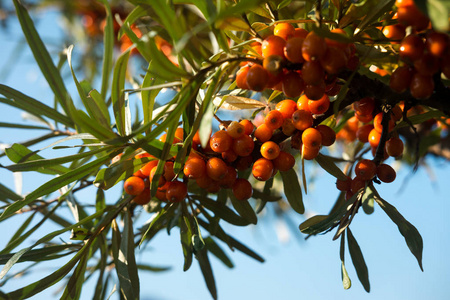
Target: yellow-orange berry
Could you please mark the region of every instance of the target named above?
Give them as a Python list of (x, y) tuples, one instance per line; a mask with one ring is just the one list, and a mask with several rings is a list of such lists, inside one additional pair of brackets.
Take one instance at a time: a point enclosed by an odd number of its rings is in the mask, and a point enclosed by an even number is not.
[(256, 160), (252, 168), (252, 173), (255, 178), (260, 181), (267, 181), (273, 175), (274, 167), (272, 161), (269, 160), (265, 158), (261, 158), (257, 160)]
[(279, 154), (273, 161), (274, 167), (280, 171), (287, 171), (291, 169), (292, 169), (295, 164), (295, 158), (289, 153), (282, 151), (281, 150)]
[(206, 166), (206, 172), (209, 177), (217, 181), (225, 177), (227, 171), (227, 167), (228, 167), (225, 162), (221, 159), (216, 157), (212, 157), (207, 161)]
[(264, 119), (264, 123), (271, 129), (274, 130), (280, 128), (283, 123), (283, 118), (284, 120), (282, 113), (277, 110), (273, 110), (269, 112)]
[(362, 180), (369, 180), (373, 178), (374, 175), (375, 177), (377, 167), (375, 163), (371, 160), (365, 159), (363, 159), (359, 161), (355, 167), (355, 172), (356, 176), (360, 178)]
[(184, 174), (187, 178), (198, 179), (196, 178), (204, 177), (206, 173), (206, 164), (204, 160), (200, 158), (189, 158), (186, 162), (183, 170)]
[(259, 141), (264, 142), (268, 141), (272, 136), (273, 134), (273, 129), (272, 129), (266, 124), (264, 123), (260, 125), (255, 129), (254, 133), (255, 139), (256, 137)]
[(134, 176), (130, 176), (124, 183), (124, 189), (127, 194), (136, 196), (137, 195), (141, 194), (144, 190), (145, 188), (145, 184), (143, 179), (139, 177)]
[(262, 156), (267, 159), (272, 160), (273, 160), (278, 157), (278, 156), (280, 153), (280, 149), (279, 145), (272, 141), (267, 141), (261, 145), (260, 151)]
[(312, 126), (314, 121), (311, 112), (304, 110), (298, 110), (293, 113), (292, 118), (295, 128), (302, 131)]
[(213, 151), (221, 153), (226, 151), (230, 149), (233, 142), (233, 140), (231, 136), (224, 130), (219, 130), (212, 135), (210, 141), (210, 146)]

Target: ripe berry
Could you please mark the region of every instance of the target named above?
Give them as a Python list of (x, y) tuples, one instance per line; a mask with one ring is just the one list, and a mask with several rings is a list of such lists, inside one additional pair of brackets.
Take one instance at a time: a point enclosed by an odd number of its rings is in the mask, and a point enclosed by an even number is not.
[(285, 74), (284, 75), (282, 81), (282, 90), (284, 94), (288, 97), (293, 98), (300, 96), (304, 89), (305, 85), (303, 80), (301, 76), (297, 72), (291, 71)]
[(141, 194), (144, 190), (145, 188), (145, 184), (143, 179), (139, 177), (134, 176), (130, 176), (124, 183), (124, 189), (127, 194), (136, 196), (137, 195)]
[(287, 40), (294, 36), (295, 29), (292, 24), (288, 23), (279, 23), (275, 25), (274, 30), (273, 32), (275, 36), (279, 36), (283, 38), (285, 40)]
[(289, 136), (293, 135), (296, 129), (293, 123), (292, 118), (287, 118), (289, 119), (285, 119), (284, 121), (281, 129), (284, 135)]
[(425, 44), (427, 49), (429, 53), (437, 57), (442, 57), (445, 53), (449, 46), (450, 40), (448, 35), (447, 34), (435, 31), (431, 30), (433, 31), (428, 32), (426, 36)]
[(249, 88), (250, 89), (256, 91), (261, 91), (265, 89), (267, 85), (269, 80), (269, 76), (267, 72), (262, 66), (258, 64), (253, 64), (255, 65), (251, 66), (247, 74), (246, 78), (246, 82)]
[(324, 70), (329, 74), (336, 74), (343, 70), (346, 66), (348, 61), (348, 58), (343, 49), (339, 48), (332, 47), (328, 47), (326, 52), (324, 56), (320, 59), (320, 62)]
[(311, 100), (318, 100), (324, 96), (326, 86), (323, 80), (321, 82), (315, 85), (306, 85), (304, 90), (304, 94)]
[(421, 58), (414, 61), (414, 67), (416, 71), (422, 75), (429, 76), (431, 76), (438, 72), (440, 68), (439, 61), (439, 59), (435, 56), (429, 53), (425, 53)]
[(264, 40), (261, 46), (262, 54), (263, 57), (268, 57), (272, 55), (278, 55), (282, 57), (284, 57), (284, 48), (286, 44), (286, 41), (282, 37), (274, 35), (271, 35)]
[(232, 121), (228, 126), (226, 130), (227, 133), (234, 139), (240, 138), (241, 137), (245, 134), (245, 130), (244, 125), (243, 125), (236, 121)]
[(396, 173), (394, 169), (390, 166), (386, 164), (381, 164), (377, 167), (377, 171), (376, 173), (379, 180), (386, 183), (389, 183), (394, 181), (396, 177)]
[(272, 161), (265, 158), (260, 158), (254, 162), (252, 169), (252, 173), (255, 178), (260, 181), (267, 181), (273, 175), (274, 167)]
[(411, 26), (417, 31), (421, 31), (427, 28), (430, 21), (428, 17), (420, 11), (414, 3), (411, 5), (406, 5), (398, 7), (397, 13), (399, 22), (407, 26)]
[(374, 126), (371, 124), (366, 124), (360, 127), (359, 127), (356, 133), (356, 136), (359, 141), (363, 143), (367, 143), (369, 140), (369, 136), (370, 132), (374, 129)]
[(284, 59), (283, 57), (276, 55), (270, 55), (272, 56), (265, 57), (263, 61), (263, 67), (269, 72), (269, 76), (270, 75), (276, 76), (283, 72)]
[(375, 176), (377, 167), (375, 163), (371, 160), (365, 159), (360, 160), (355, 167), (355, 172), (356, 176), (360, 178), (362, 180), (369, 180)]
[(403, 153), (404, 145), (402, 140), (398, 137), (391, 137), (386, 143), (386, 151), (389, 156), (396, 157), (401, 156)]
[(282, 113), (277, 110), (273, 110), (269, 112), (264, 119), (264, 123), (271, 129), (274, 130), (280, 128), (283, 123), (284, 118)]
[(246, 200), (247, 200), (252, 197), (253, 191), (253, 189), (250, 183), (247, 179), (242, 178), (238, 178), (234, 183), (232, 186), (232, 191), (236, 199), (241, 201)]
[(183, 169), (184, 175), (188, 178), (196, 179), (202, 177), (206, 176), (206, 164), (204, 160), (200, 158), (189, 158), (186, 162)]
[(307, 128), (302, 134), (302, 142), (305, 147), (312, 148), (319, 148), (322, 144), (322, 136), (319, 130), (316, 129), (311, 127), (312, 128)]
[(402, 93), (408, 89), (410, 85), (412, 77), (414, 73), (413, 69), (412, 69), (408, 66), (401, 66), (403, 67), (398, 67), (392, 74), (390, 78), (390, 82), (389, 85), (391, 89), (398, 93)]
[(226, 162), (230, 163), (234, 161), (238, 158), (238, 154), (235, 153), (234, 150), (230, 149), (226, 151), (221, 153), (222, 159)]
[(247, 83), (247, 76), (249, 69), (250, 71), (250, 67), (249, 65), (245, 65), (247, 66), (243, 66), (241, 69), (240, 68), (236, 74), (236, 84), (238, 88), (243, 89), (250, 89)]
[(425, 47), (425, 45), (421, 37), (415, 34), (411, 34), (403, 39), (400, 46), (400, 55), (401, 57), (405, 57), (410, 59), (413, 61), (420, 58), (423, 54)]
[(150, 190), (147, 188), (143, 190), (143, 192), (133, 198), (133, 202), (134, 202), (139, 205), (144, 205), (150, 202), (151, 197), (150, 196)]
[(371, 115), (375, 107), (375, 102), (374, 98), (370, 97), (366, 97), (361, 99), (360, 100), (353, 103), (353, 108), (355, 111), (356, 112), (361, 115)]
[(281, 150), (279, 154), (273, 161), (274, 167), (280, 171), (287, 171), (291, 169), (292, 169), (295, 164), (295, 158), (289, 153), (282, 151)]
[[(373, 123), (375, 130), (376, 130), (381, 133), (382, 133), (383, 128), (382, 123), (383, 113), (381, 112), (374, 117), (374, 121)], [(388, 124), (388, 132), (391, 132), (395, 126), (395, 123), (391, 114)]]
[(320, 133), (322, 137), (322, 145), (325, 146), (330, 146), (335, 143), (336, 138), (336, 134), (334, 130), (330, 127), (326, 125), (318, 125), (316, 128)]
[(277, 103), (275, 109), (280, 112), (285, 119), (287, 118), (291, 118), (293, 113), (297, 110), (297, 104), (295, 101), (288, 99), (284, 100), (283, 100)]
[(272, 136), (273, 134), (273, 129), (266, 125), (268, 124), (263, 123), (256, 128), (254, 132), (254, 137), (258, 139), (259, 141), (264, 142), (268, 141)]
[(211, 178), (216, 181), (220, 180), (225, 177), (227, 170), (228, 167), (225, 162), (221, 159), (216, 157), (212, 157), (207, 161), (206, 166), (206, 174)]
[(397, 44), (405, 37), (406, 33), (406, 29), (404, 25), (400, 24), (393, 24), (395, 25), (391, 25), (384, 27), (383, 31), (382, 31), (386, 38), (390, 39), (392, 44)]
[(330, 105), (330, 100), (328, 96), (327, 95), (323, 95), (319, 100), (309, 100), (308, 102), (308, 106), (312, 114), (321, 114), (325, 113), (328, 109)]
[(292, 120), (295, 127), (297, 129), (302, 131), (312, 126), (314, 120), (312, 116), (311, 112), (304, 110), (296, 110), (292, 116)]
[(187, 188), (186, 184), (180, 181), (173, 181), (169, 183), (169, 184), (166, 191), (166, 199), (170, 202), (180, 202), (186, 198), (187, 194)]
[(247, 156), (251, 154), (254, 148), (254, 143), (253, 139), (249, 136), (247, 135), (243, 135), (243, 136), (237, 139), (233, 140), (232, 149), (238, 156)]
[(342, 180), (338, 178), (336, 181), (336, 186), (338, 190), (343, 191), (349, 191), (351, 189), (351, 185), (352, 181), (350, 177), (346, 177), (348, 178), (346, 180)]
[(239, 123), (244, 126), (244, 132), (246, 135), (250, 135), (253, 131), (254, 130), (254, 126), (252, 122), (250, 120), (244, 119), (239, 122)]
[(319, 153), (320, 149), (320, 147), (312, 147), (314, 148), (306, 147), (304, 144), (302, 147), (302, 158), (306, 160), (311, 160), (317, 157)]
[(210, 142), (210, 146), (213, 151), (221, 153), (226, 151), (231, 148), (233, 141), (232, 137), (224, 130), (219, 130), (211, 136)]
[(323, 68), (319, 61), (308, 61), (303, 64), (302, 69), (302, 77), (305, 83), (305, 84), (309, 84), (312, 85), (320, 83), (324, 79), (325, 75), (324, 69)]
[(433, 93), (435, 85), (434, 84), (433, 78), (430, 76), (425, 76), (418, 73), (417, 73), (413, 75), (410, 85), (410, 92), (413, 97), (417, 99), (425, 99), (430, 97)]
[(272, 141), (267, 141), (261, 145), (260, 152), (263, 157), (270, 160), (275, 160), (273, 159), (277, 158), (280, 153), (280, 149), (279, 145)]
[(219, 186), (222, 188), (231, 188), (237, 178), (237, 172), (235, 168), (231, 166), (228, 166), (226, 174), (222, 179), (218, 181)]
[(304, 61), (301, 50), (303, 42), (304, 39), (299, 37), (294, 37), (287, 40), (284, 50), (284, 55), (288, 61), (292, 62), (293, 63), (303, 63)]
[(144, 177), (148, 177), (149, 176), (152, 169), (158, 164), (158, 160), (156, 159), (153, 160), (145, 164), (140, 170)]
[(305, 29), (301, 28), (295, 28), (294, 35), (294, 37), (298, 37), (303, 39), (307, 38), (306, 37), (309, 33), (310, 32)]
[(371, 130), (368, 137), (369, 143), (372, 147), (377, 147), (379, 145), (381, 137), (381, 133), (379, 132), (375, 129), (375, 128)]
[(167, 161), (164, 165), (164, 177), (166, 180), (167, 181), (171, 181), (175, 178), (174, 167), (173, 162), (169, 161)]
[(310, 99), (305, 95), (303, 95), (298, 99), (297, 104), (297, 109), (300, 110), (310, 111), (309, 106), (309, 101)]
[(353, 194), (357, 193), (357, 192), (363, 188), (365, 188), (365, 181), (358, 177), (356, 177), (352, 180), (351, 185), (351, 189), (350, 189)]
[[(149, 175), (149, 182), (151, 183), (153, 180), (156, 173), (157, 167), (155, 166), (151, 171)], [(160, 176), (158, 182), (158, 187), (161, 187), (165, 185), (167, 181), (166, 180), (164, 176)]]
[(320, 59), (325, 53), (327, 48), (327, 43), (326, 45), (325, 39), (317, 35), (315, 32), (311, 31), (306, 37), (302, 45), (302, 55), (305, 61), (311, 61)]

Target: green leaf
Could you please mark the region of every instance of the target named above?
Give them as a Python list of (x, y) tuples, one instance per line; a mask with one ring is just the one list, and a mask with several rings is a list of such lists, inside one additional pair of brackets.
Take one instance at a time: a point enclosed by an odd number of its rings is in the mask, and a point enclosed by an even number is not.
[(344, 289), (349, 289), (351, 286), (351, 281), (348, 275), (347, 271), (345, 267), (345, 232), (344, 232), (341, 237), (340, 251), (341, 267), (341, 275)]
[[(25, 248), (29, 251), (23, 251), (23, 249), (19, 252), (23, 253), (16, 261), (16, 263), (24, 262), (28, 262), (32, 261), (33, 262), (51, 260), (55, 259), (57, 253), (67, 250), (70, 250), (57, 257), (60, 257), (71, 254), (73, 250), (78, 250), (83, 246), (79, 244), (62, 244), (60, 245), (51, 245), (47, 246), (37, 249), (28, 250), (30, 248)], [(9, 254), (4, 254), (0, 255), (0, 265), (6, 265), (10, 259), (17, 253), (11, 253)]]
[(418, 230), (400, 214), (396, 208), (384, 200), (376, 193), (375, 200), (378, 204), (385, 212), (393, 222), (397, 225), (400, 232), (404, 238), (411, 252), (416, 258), (418, 262), (420, 268), (423, 272), (422, 259), (423, 245), (423, 241), (421, 236)]
[[(183, 213), (183, 217), (181, 218), (180, 225), (180, 241), (181, 241), (184, 258), (184, 262), (183, 271), (187, 271), (190, 267), (192, 263), (193, 252), (192, 239), (192, 234), (191, 225), (189, 220), (187, 216)], [(185, 210), (185, 203), (183, 203), (183, 206)]]
[(210, 262), (207, 254), (207, 250), (203, 248), (203, 250), (197, 252), (196, 255), (197, 260), (199, 263), (201, 271), (205, 280), (205, 282), (210, 292), (212, 297), (216, 300), (217, 298), (217, 291), (214, 277)]
[(105, 7), (106, 13), (105, 21), (106, 19), (106, 24), (104, 28), (103, 42), (104, 50), (103, 55), (102, 70), (102, 74), (101, 81), (102, 79), (101, 90), (101, 97), (106, 100), (109, 84), (110, 78), (113, 62), (113, 58), (114, 44), (115, 40), (114, 31), (113, 18), (110, 6), (107, 0), (100, 0)]
[(371, 9), (369, 13), (365, 16), (361, 22), (357, 27), (359, 31), (364, 31), (365, 28), (369, 25), (376, 21), (385, 13), (391, 10), (395, 3), (395, 0), (380, 0), (373, 9)]
[(371, 189), (370, 187), (366, 189), (363, 195), (361, 200), (362, 204), (363, 211), (367, 214), (372, 214), (374, 211), (374, 194), (372, 191), (372, 187)]
[(82, 287), (85, 280), (85, 274), (87, 263), (89, 259), (89, 255), (86, 254), (82, 256), (78, 264), (68, 282), (61, 298), (65, 300), (79, 299), (80, 297)]
[[(450, 11), (450, 5), (449, 1), (441, 0), (426, 0), (426, 11), (431, 20), (434, 29), (441, 31), (449, 31), (449, 18), (448, 18)], [(417, 1), (418, 3), (423, 2), (421, 1)]]
[(31, 204), (33, 201), (42, 196), (47, 195), (68, 184), (74, 181), (76, 181), (82, 178), (90, 173), (97, 171), (99, 167), (108, 161), (113, 157), (119, 153), (117, 151), (102, 157), (98, 159), (68, 172), (60, 176), (50, 180), (26, 196), (23, 200), (17, 201), (8, 206), (3, 212), (0, 216), (0, 221), (4, 220), (25, 206)]
[(0, 199), (5, 202), (9, 202), (5, 200), (7, 200), (9, 199), (13, 201), (21, 200), (22, 198), (22, 197), (11, 190), (7, 187), (0, 183)]
[(211, 199), (206, 197), (201, 197), (203, 198), (198, 198), (203, 206), (215, 214), (215, 216), (231, 224), (238, 226), (246, 226), (250, 224), (248, 220), (238, 215), (231, 209), (223, 203)]
[(233, 268), (234, 266), (232, 262), (226, 254), (214, 240), (212, 237), (208, 237), (204, 239), (206, 247), (206, 248), (209, 252), (215, 256), (225, 265), (229, 268)]
[(62, 78), (58, 70), (54, 64), (51, 57), (39, 35), (25, 7), (17, 0), (13, 0), (16, 10), (17, 16), (21, 25), (23, 32), (35, 59), (54, 94), (59, 103), (67, 115), (69, 115), (69, 107), (73, 105)]
[(129, 56), (129, 52), (124, 52), (118, 59), (114, 68), (113, 76), (113, 80), (111, 90), (111, 97), (113, 108), (117, 129), (120, 135), (123, 136), (125, 135), (125, 105), (124, 90), (127, 67)]
[(111, 122), (110, 117), (106, 103), (105, 98), (96, 90), (94, 89), (89, 92), (88, 99), (88, 105), (91, 111), (95, 114), (95, 118), (97, 118), (99, 122), (102, 126), (106, 128), (110, 128), (110, 124)]
[(234, 208), (239, 214), (242, 217), (246, 220), (251, 224), (257, 224), (257, 217), (255, 212), (253, 208), (248, 201), (241, 201), (236, 199), (230, 190), (228, 194), (229, 197)]
[(83, 110), (79, 110), (72, 111), (73, 118), (78, 126), (79, 126), (86, 132), (90, 133), (101, 141), (113, 139), (117, 137), (117, 136), (109, 127), (105, 127), (99, 122), (94, 118), (89, 117)]
[(299, 214), (303, 214), (305, 210), (302, 196), (302, 192), (297, 174), (293, 168), (289, 170), (284, 172), (281, 171), (279, 172), (282, 178), (284, 191), (286, 197), (291, 207)]
[(68, 127), (74, 128), (74, 124), (71, 119), (52, 108), (35, 99), (28, 96), (14, 89), (4, 85), (0, 83), (0, 93), (9, 99), (0, 98), (0, 102), (16, 107), (31, 114), (40, 118), (43, 116), (47, 117)]
[(332, 161), (330, 157), (319, 153), (317, 157), (315, 159), (321, 167), (331, 175), (341, 180), (346, 180), (347, 176), (342, 172), (340, 168), (336, 166), (336, 164)]
[(0, 127), (8, 128), (21, 129), (30, 129), (45, 130), (49, 130), (50, 128), (42, 126), (28, 125), (14, 123), (10, 123), (0, 122)]
[(370, 286), (368, 270), (362, 253), (360, 248), (356, 240), (351, 232), (349, 228), (347, 228), (347, 238), (350, 255), (358, 277), (364, 288), (366, 292), (370, 292)]

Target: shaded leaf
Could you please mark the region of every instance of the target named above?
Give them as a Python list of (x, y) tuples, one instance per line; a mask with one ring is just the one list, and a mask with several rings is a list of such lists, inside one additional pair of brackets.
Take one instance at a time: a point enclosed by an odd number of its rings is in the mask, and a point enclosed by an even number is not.
[(228, 194), (228, 195), (234, 208), (239, 214), (242, 217), (250, 223), (256, 225), (257, 223), (257, 217), (255, 212), (253, 208), (247, 200), (241, 201), (236, 199), (232, 193), (231, 194), (231, 190)]
[(340, 251), (341, 267), (341, 276), (343, 284), (344, 289), (349, 289), (351, 286), (351, 281), (348, 275), (347, 271), (345, 267), (345, 232), (344, 232), (341, 237)]
[(203, 250), (197, 252), (196, 254), (196, 258), (199, 263), (201, 271), (205, 280), (205, 282), (210, 292), (213, 299), (217, 299), (217, 291), (214, 277), (210, 262), (207, 254), (207, 250), (203, 248)]
[(238, 215), (231, 209), (221, 202), (215, 201), (207, 197), (199, 198), (201, 203), (204, 207), (212, 212), (218, 217), (223, 220), (231, 224), (238, 226), (246, 226), (250, 224), (248, 220)]
[(349, 228), (347, 228), (347, 238), (350, 255), (358, 277), (364, 288), (366, 292), (370, 292), (370, 286), (368, 270), (362, 253), (360, 248), (356, 240), (351, 232)]
[(347, 177), (342, 171), (339, 167), (337, 167), (335, 163), (329, 158), (331, 157), (319, 153), (317, 157), (315, 159), (318, 164), (326, 171), (331, 175), (341, 180), (345, 180), (348, 178)]
[(302, 196), (302, 192), (297, 174), (293, 168), (289, 170), (284, 172), (281, 171), (279, 172), (282, 178), (284, 191), (286, 197), (291, 207), (299, 214), (303, 214), (305, 210)]
[(204, 239), (206, 246), (207, 250), (216, 257), (229, 268), (233, 268), (234, 266), (232, 262), (226, 254), (214, 240), (212, 237), (208, 237)]

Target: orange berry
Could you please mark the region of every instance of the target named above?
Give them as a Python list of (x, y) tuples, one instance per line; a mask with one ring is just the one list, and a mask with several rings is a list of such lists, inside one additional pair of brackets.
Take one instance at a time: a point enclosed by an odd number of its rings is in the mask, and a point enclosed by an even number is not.
[(392, 44), (397, 44), (405, 37), (406, 33), (406, 29), (404, 25), (402, 24), (396, 24), (392, 25), (389, 25), (384, 27), (383, 31), (382, 31), (386, 38), (390, 39)]
[(425, 30), (428, 26), (430, 21), (428, 17), (420, 11), (414, 3), (411, 5), (406, 5), (398, 7), (397, 14), (399, 22), (407, 26), (412, 26), (417, 31)]
[(268, 124), (263, 123), (256, 128), (254, 132), (254, 137), (258, 139), (259, 141), (264, 142), (268, 141), (272, 136), (273, 134), (273, 129), (266, 125)]
[(235, 168), (231, 166), (228, 166), (226, 174), (222, 179), (218, 181), (219, 186), (223, 188), (231, 188), (237, 178), (237, 172)]
[(127, 194), (136, 196), (137, 195), (141, 194), (144, 190), (145, 188), (145, 184), (143, 179), (139, 177), (134, 176), (130, 176), (124, 183), (124, 189)]
[(225, 177), (227, 170), (228, 167), (225, 162), (221, 159), (216, 157), (212, 157), (207, 161), (206, 166), (206, 172), (209, 177), (216, 181), (220, 180)]
[(166, 180), (167, 181), (171, 181), (175, 178), (174, 167), (173, 162), (169, 161), (167, 161), (164, 165), (164, 177)]
[(306, 147), (304, 144), (302, 147), (302, 155), (303, 159), (307, 160), (311, 160), (317, 157), (319, 153), (320, 149), (320, 147), (312, 147), (314, 148)]
[(336, 134), (334, 130), (330, 127), (326, 125), (318, 125), (316, 128), (320, 133), (322, 137), (322, 145), (325, 146), (330, 146), (335, 143), (336, 138)]
[(282, 84), (282, 90), (284, 94), (288, 97), (293, 98), (300, 96), (304, 89), (305, 85), (301, 75), (294, 71), (290, 71), (283, 75)]
[(375, 177), (377, 167), (375, 163), (371, 160), (366, 159), (362, 159), (356, 164), (355, 168), (355, 172), (356, 176), (363, 180), (369, 180), (373, 178), (374, 175)]
[(365, 143), (369, 142), (369, 136), (370, 132), (374, 129), (374, 126), (371, 124), (367, 124), (358, 128), (356, 135), (357, 138), (360, 142)]
[(313, 31), (311, 31), (306, 37), (302, 45), (302, 55), (305, 61), (311, 61), (320, 59), (325, 53), (327, 48), (327, 43), (326, 45), (325, 39), (319, 36)]
[(299, 37), (303, 39), (307, 38), (306, 37), (309, 33), (310, 32), (305, 29), (301, 28), (295, 28), (294, 35), (294, 37)]
[(401, 43), (399, 51), (400, 56), (405, 58), (405, 57), (410, 59), (413, 61), (422, 57), (425, 47), (425, 45), (421, 37), (415, 34), (412, 34), (406, 37), (405, 37)]
[(296, 110), (292, 116), (293, 123), (296, 129), (303, 131), (304, 130), (312, 126), (314, 121), (311, 112), (304, 110)]
[(249, 155), (248, 156), (240, 157), (237, 160), (235, 165), (237, 170), (242, 171), (246, 170), (250, 167), (253, 162), (253, 156)]
[(402, 140), (398, 137), (391, 137), (386, 143), (386, 151), (389, 156), (396, 157), (401, 156), (403, 153), (404, 145)]
[(448, 48), (450, 43), (450, 39), (448, 35), (444, 33), (438, 32), (433, 30), (429, 32), (428, 32), (426, 36), (425, 44), (427, 49), (429, 53), (437, 57), (442, 57), (445, 53), (445, 52)]
[(141, 170), (138, 170), (132, 175), (138, 177), (139, 177), (143, 179), (144, 179), (148, 176), (146, 176), (141, 172)]
[(248, 180), (243, 178), (239, 178), (238, 177), (232, 186), (232, 191), (236, 199), (241, 201), (246, 200), (252, 197), (253, 191), (253, 190), (252, 186)]
[(433, 93), (435, 85), (434, 84), (433, 78), (431, 76), (427, 76), (417, 73), (415, 74), (414, 74), (411, 80), (410, 87), (410, 92), (413, 97), (417, 99), (426, 99), (430, 97)]
[(250, 89), (248, 85), (247, 84), (247, 76), (249, 69), (250, 71), (250, 67), (249, 65), (245, 65), (247, 66), (243, 66), (241, 69), (240, 68), (236, 74), (236, 84), (238, 88), (243, 89)]
[[(383, 128), (382, 123), (383, 113), (381, 112), (374, 117), (374, 121), (373, 123), (375, 130), (376, 130), (381, 133), (382, 133)], [(388, 132), (391, 132), (395, 126), (395, 123), (391, 115), (388, 125)]]
[(320, 83), (324, 79), (325, 75), (324, 69), (323, 68), (319, 61), (307, 61), (303, 64), (302, 69), (302, 77), (306, 85), (307, 84), (312, 85)]
[(256, 91), (263, 91), (266, 87), (268, 83), (269, 79), (269, 77), (268, 73), (262, 66), (258, 64), (255, 64), (250, 67), (246, 77), (246, 82), (249, 88), (250, 89)]
[(255, 178), (260, 181), (266, 181), (271, 178), (273, 174), (274, 168), (272, 161), (265, 158), (260, 158), (254, 162), (252, 169), (252, 173)]
[(134, 202), (139, 205), (144, 205), (150, 202), (151, 197), (150, 196), (150, 190), (147, 188), (143, 190), (143, 192), (138, 195), (137, 195), (133, 198), (133, 202)]
[(234, 139), (239, 138), (245, 134), (244, 126), (238, 122), (236, 121), (232, 121), (228, 126), (226, 130), (227, 133)]
[(429, 53), (425, 53), (421, 58), (414, 61), (414, 67), (417, 72), (418, 73), (425, 76), (431, 76), (438, 72), (440, 68), (440, 63), (439, 58), (436, 57)]
[(282, 131), (286, 136), (290, 136), (293, 135), (296, 129), (293, 123), (292, 118), (287, 118), (289, 119), (285, 119), (282, 126)]
[(402, 93), (408, 89), (410, 85), (412, 77), (414, 73), (413, 69), (408, 66), (401, 66), (396, 69), (391, 75), (389, 85), (391, 89), (398, 93)]
[(170, 202), (180, 202), (186, 198), (187, 194), (187, 188), (186, 184), (180, 181), (173, 181), (169, 183), (169, 184), (166, 191), (166, 199)]
[(275, 130), (279, 128), (280, 128), (283, 123), (284, 119), (283, 114), (277, 110), (273, 110), (269, 112), (264, 119), (264, 122), (270, 129)]
[(164, 189), (158, 188), (155, 195), (156, 198), (161, 201), (167, 201), (166, 194), (166, 189)]
[(297, 110), (297, 104), (295, 101), (288, 99), (284, 100), (283, 100), (277, 103), (275, 109), (280, 112), (285, 119), (287, 118), (291, 118), (293, 113)]
[(308, 106), (312, 114), (321, 114), (325, 113), (328, 109), (330, 105), (330, 101), (329, 97), (325, 94), (318, 100), (309, 100), (308, 102)]
[(286, 44), (286, 40), (279, 36), (273, 35), (271, 35), (264, 40), (261, 47), (263, 57), (268, 57), (272, 55), (278, 55), (282, 57), (284, 57), (284, 48)]
[(313, 85), (306, 85), (304, 90), (304, 94), (311, 100), (318, 100), (324, 96), (325, 92), (326, 86), (323, 80), (319, 84)]
[(352, 180), (351, 185), (351, 189), (350, 189), (353, 194), (357, 193), (357, 192), (363, 188), (365, 188), (365, 181), (358, 177), (356, 177)]
[[(233, 140), (232, 149), (236, 155), (241, 156), (246, 156), (250, 155), (253, 151), (254, 147), (254, 143), (253, 139), (249, 136), (247, 135), (243, 135), (243, 136), (237, 139)], [(267, 125), (263, 124), (259, 126), (265, 126)]]
[(184, 174), (187, 178), (198, 179), (196, 178), (204, 177), (206, 173), (206, 164), (204, 160), (200, 158), (189, 158), (186, 162), (183, 170)]
[[(280, 56), (276, 55), (272, 55), (264, 58), (263, 62), (263, 66), (269, 74), (270, 75), (272, 75), (272, 77), (275, 77), (281, 74), (283, 70), (284, 60), (284, 58)], [(274, 85), (277, 83), (277, 80), (274, 80), (276, 78), (272, 78), (275, 82), (271, 84)], [(281, 77), (279, 79), (281, 82)]]
[(244, 132), (246, 135), (250, 135), (253, 131), (254, 130), (254, 126), (252, 122), (250, 120), (244, 119), (239, 122), (239, 123), (244, 126)]
[(295, 29), (292, 24), (288, 23), (279, 23), (275, 25), (273, 33), (275, 36), (279, 36), (283, 38), (284, 40), (288, 40), (290, 38), (294, 36)]
[(309, 106), (309, 100), (310, 100), (306, 95), (302, 95), (298, 100), (297, 103), (297, 109), (300, 110), (310, 111)]
[(230, 149), (233, 142), (233, 140), (231, 136), (224, 130), (219, 130), (212, 135), (210, 141), (210, 145), (211, 149), (215, 152), (221, 153), (226, 151)]
[(291, 169), (292, 169), (295, 164), (295, 158), (289, 153), (282, 151), (280, 151), (278, 156), (273, 160), (274, 167), (280, 171), (287, 171)]
[(324, 70), (329, 74), (336, 74), (343, 70), (346, 66), (348, 62), (348, 58), (343, 48), (328, 47), (325, 53), (320, 60), (320, 62)]
[(304, 38), (297, 37), (293, 37), (288, 40), (287, 41), (284, 50), (284, 56), (285, 56), (287, 60), (293, 63), (303, 63), (304, 61), (301, 50)]
[(260, 152), (263, 157), (270, 160), (273, 160), (278, 157), (279, 153), (280, 153), (280, 149), (279, 145), (272, 141), (267, 141), (261, 145)]
[(145, 164), (140, 170), (142, 174), (146, 177), (148, 177), (149, 176), (152, 169), (158, 164), (158, 160), (156, 159), (153, 160)]
[(311, 127), (303, 131), (302, 136), (302, 142), (305, 147), (312, 148), (319, 148), (322, 144), (322, 136), (319, 130)]
[(351, 189), (351, 185), (352, 181), (350, 177), (346, 177), (348, 178), (345, 180), (337, 179), (336, 182), (336, 186), (338, 190), (343, 191), (349, 191)]
[(386, 183), (389, 183), (394, 181), (396, 177), (396, 173), (394, 169), (390, 166), (386, 164), (381, 164), (377, 167), (377, 171), (376, 173), (379, 180)]
[(238, 158), (238, 154), (235, 153), (234, 150), (230, 149), (226, 151), (221, 153), (222, 158), (224, 161), (229, 163), (234, 161)]

